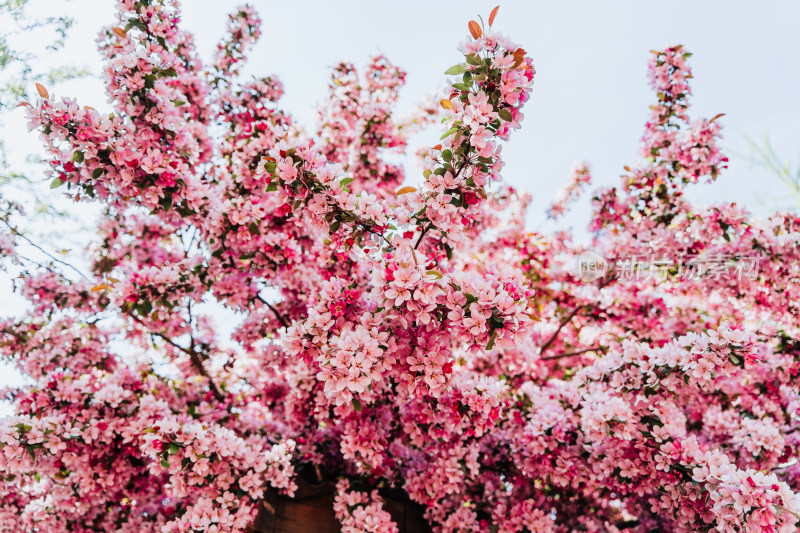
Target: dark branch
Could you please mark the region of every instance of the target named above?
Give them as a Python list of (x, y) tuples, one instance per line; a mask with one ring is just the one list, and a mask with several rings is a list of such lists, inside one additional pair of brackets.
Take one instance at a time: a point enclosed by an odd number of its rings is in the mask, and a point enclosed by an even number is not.
[(579, 311), (585, 307), (585, 305), (575, 307), (560, 323), (559, 326), (555, 332), (551, 336), (540, 349), (540, 354), (542, 354), (554, 343), (563, 327), (570, 322)]
[(540, 357), (541, 360), (554, 360), (574, 356), (583, 354), (588, 352), (595, 351), (605, 351), (605, 348), (598, 346), (593, 347), (584, 349), (576, 351), (563, 353), (555, 355)]
[(217, 401), (223, 402), (226, 398), (217, 387), (213, 380), (204, 367), (200, 354), (192, 347), (185, 348), (167, 336), (157, 332), (152, 331), (140, 318), (130, 313), (128, 313), (134, 320), (147, 330), (150, 334), (158, 337), (174, 347), (188, 355), (193, 366), (197, 372), (207, 379), (211, 391)]
[(429, 223), (422, 231), (418, 239), (418, 240), (414, 246), (414, 250), (418, 249), (419, 246), (427, 232), (431, 229), (432, 225), (432, 224)]
[[(583, 309), (591, 306), (585, 304), (576, 307), (562, 320), (558, 328), (540, 349), (540, 355), (542, 354), (554, 343), (563, 327), (567, 325), (574, 317), (578, 313)], [(602, 280), (598, 288), (601, 289), (605, 287), (617, 279), (614, 275), (609, 275)]]
[(279, 311), (262, 297), (259, 295), (256, 297), (269, 308), (274, 314), (283, 327), (288, 328), (290, 327), (290, 325), (286, 318), (281, 315)]
[(73, 270), (83, 278), (88, 281), (92, 281), (87, 276), (74, 266), (64, 261), (59, 259), (45, 250), (15, 228), (4, 219), (0, 219), (9, 229), (13, 235), (19, 237), (48, 257), (52, 260), (65, 266)]

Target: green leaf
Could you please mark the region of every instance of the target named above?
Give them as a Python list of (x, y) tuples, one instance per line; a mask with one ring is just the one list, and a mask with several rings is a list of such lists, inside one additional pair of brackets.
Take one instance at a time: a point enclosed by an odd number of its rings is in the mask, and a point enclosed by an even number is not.
[(169, 468), (169, 463), (166, 459), (162, 459), (161, 462), (161, 466), (164, 468)]
[(276, 181), (271, 181), (265, 189), (265, 192), (269, 192), (276, 191), (278, 187), (278, 182)]
[(352, 402), (353, 404), (353, 406), (356, 412), (361, 412), (362, 410), (362, 406), (360, 402), (357, 398), (353, 398)]
[(128, 22), (124, 28), (125, 32), (129, 31), (133, 26), (145, 32), (147, 31), (147, 26), (138, 19), (138, 17), (133, 17), (129, 19), (128, 18)]
[(506, 110), (505, 108), (498, 111), (498, 114), (504, 121), (509, 122), (513, 121), (513, 118), (511, 113), (507, 108)]
[(444, 244), (445, 251), (447, 256), (448, 260), (451, 260), (453, 256), (453, 251), (451, 247), (447, 244)]
[(96, 168), (92, 173), (92, 178), (95, 179), (99, 178), (103, 173), (103, 169), (101, 168)]
[(170, 210), (172, 206), (173, 200), (172, 196), (165, 196), (159, 201), (159, 205), (161, 205), (165, 212)]
[(59, 178), (55, 178), (50, 184), (50, 188), (53, 189), (57, 188), (64, 184), (65, 182)]
[(345, 178), (340, 181), (339, 183), (342, 189), (345, 189), (348, 185), (354, 181), (354, 177), (348, 177), (350, 178)]
[(466, 70), (467, 72), (467, 68), (465, 65), (461, 64), (457, 64), (447, 69), (445, 72), (446, 75), (456, 75), (463, 74)]
[(76, 151), (73, 155), (71, 159), (71, 161), (81, 163), (84, 159), (84, 153), (80, 151)]
[(481, 60), (478, 56), (474, 54), (471, 54), (466, 56), (466, 62), (471, 65), (479, 65), (481, 64)]
[(167, 451), (171, 455), (177, 454), (180, 450), (180, 447), (175, 443), (171, 443)]
[(466, 84), (462, 83), (458, 82), (460, 83), (454, 83), (452, 86), (455, 88), (465, 92), (469, 91), (469, 87)]
[(440, 140), (442, 140), (460, 130), (458, 129), (460, 128), (454, 127), (446, 131), (440, 138)]
[(276, 170), (277, 163), (274, 161), (268, 161), (265, 165), (265, 169), (270, 173), (274, 174)]
[(486, 347), (486, 350), (490, 350), (494, 347), (495, 343), (495, 338), (496, 336), (494, 331), (493, 331), (490, 337), (490, 339)]
[(444, 161), (449, 162), (452, 160), (453, 156), (452, 152), (448, 149), (449, 150), (444, 150), (442, 153), (442, 157)]

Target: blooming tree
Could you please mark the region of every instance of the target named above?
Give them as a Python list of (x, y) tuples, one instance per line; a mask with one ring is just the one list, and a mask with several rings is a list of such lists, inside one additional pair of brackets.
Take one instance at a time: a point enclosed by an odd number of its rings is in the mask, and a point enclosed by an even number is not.
[[(385, 505), (386, 489), (401, 490), (424, 508), (425, 517), (437, 532), (657, 531), (792, 532), (800, 522), (800, 397), (796, 383), (800, 367), (800, 217), (782, 213), (760, 223), (735, 204), (695, 207), (682, 194), (692, 183), (716, 179), (728, 161), (718, 148), (720, 122), (689, 119), (689, 54), (679, 46), (653, 53), (649, 73), (656, 97), (642, 141), (642, 159), (626, 169), (620, 188), (594, 191), (591, 252), (605, 258), (607, 268), (588, 278), (575, 268), (575, 257), (588, 250), (563, 231), (549, 236), (527, 232), (523, 222), (530, 196), (500, 183), (501, 145), (520, 124), (535, 72), (527, 52), (492, 29), (496, 8), (485, 25), (472, 21), (444, 98), (400, 119), (393, 112), (405, 72), (377, 56), (361, 72), (346, 62), (335, 66), (316, 134), (309, 134), (278, 106), (283, 86), (275, 78), (243, 79), (239, 70), (260, 34), (260, 19), (247, 5), (234, 12), (211, 64), (202, 64), (173, 0), (120, 0), (117, 24), (100, 35), (111, 115), (52, 96), (39, 85), (40, 98), (25, 105), (49, 152), (53, 186), (81, 202), (98, 201), (104, 209), (88, 272), (31, 263), (14, 252), (23, 235), (13, 224), (15, 205), (4, 205), (0, 254), (24, 267), (22, 291), (32, 305), (26, 317), (0, 322), (0, 350), (29, 380), (8, 393), (16, 414), (0, 421), (0, 531), (246, 531), (268, 490), (293, 496), (301, 470), (312, 469), (336, 486), (332, 507), (344, 531), (398, 532)], [(422, 175), (407, 175), (391, 156), (405, 152), (409, 134), (441, 118), (442, 143), (421, 152)], [(557, 218), (592, 178), (584, 163), (548, 214)], [(236, 313), (240, 322), (230, 336), (218, 327), (211, 302)], [(748, 260), (759, 268), (741, 272)]]

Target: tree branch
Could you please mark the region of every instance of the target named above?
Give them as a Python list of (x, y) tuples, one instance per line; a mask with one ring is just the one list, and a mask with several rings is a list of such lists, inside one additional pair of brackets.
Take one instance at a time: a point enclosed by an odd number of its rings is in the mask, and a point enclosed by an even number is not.
[(140, 318), (129, 312), (128, 315), (148, 331), (151, 335), (155, 335), (174, 347), (188, 355), (192, 364), (196, 371), (208, 380), (209, 387), (216, 400), (221, 402), (225, 401), (225, 397), (218, 388), (204, 367), (200, 354), (192, 347), (185, 348), (167, 336), (151, 330)]
[(540, 357), (541, 360), (554, 360), (583, 354), (584, 353), (594, 351), (605, 351), (605, 348), (598, 346), (593, 347), (584, 349), (576, 351), (563, 353), (555, 355)]
[(557, 329), (545, 343), (540, 350), (540, 354), (542, 354), (554, 343), (560, 332), (566, 324), (570, 322), (579, 311), (585, 307), (585, 305), (581, 305), (576, 307), (562, 320)]
[(257, 298), (271, 310), (283, 327), (288, 328), (290, 327), (290, 325), (286, 318), (281, 315), (279, 311), (262, 297), (259, 295), (257, 295)]
[(74, 266), (64, 261), (57, 258), (45, 250), (40, 246), (36, 244), (30, 239), (11, 225), (7, 220), (0, 218), (1, 221), (7, 226), (12, 233), (14, 235), (21, 238), (29, 244), (54, 261), (63, 265), (73, 270), (83, 278), (88, 281), (92, 280)]
[[(575, 315), (583, 309), (591, 306), (585, 304), (576, 307), (562, 320), (558, 328), (540, 349), (540, 355), (544, 353), (556, 340), (560, 332), (566, 324), (570, 322)], [(613, 282), (617, 277), (610, 275), (603, 279), (598, 288), (601, 289)]]
[(431, 229), (432, 225), (430, 222), (422, 231), (416, 243), (413, 248), (414, 250), (418, 249), (419, 246), (427, 232)]

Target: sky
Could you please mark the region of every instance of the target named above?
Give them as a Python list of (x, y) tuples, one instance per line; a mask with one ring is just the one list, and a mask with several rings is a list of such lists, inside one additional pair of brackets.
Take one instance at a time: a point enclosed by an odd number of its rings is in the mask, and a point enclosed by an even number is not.
[[(564, 183), (573, 164), (583, 159), (590, 164), (596, 185), (617, 185), (624, 166), (637, 160), (638, 142), (653, 99), (646, 79), (649, 51), (680, 43), (693, 52), (693, 117), (711, 117), (725, 112), (723, 146), (731, 159), (729, 170), (713, 185), (695, 187), (691, 197), (702, 203), (737, 200), (758, 215), (789, 206), (784, 185), (766, 169), (752, 163), (747, 138), (761, 142), (768, 135), (778, 155), (796, 166), (800, 161), (800, 61), (799, 2), (683, 1), (657, 2), (641, 1), (509, 1), (502, 3), (494, 27), (525, 48), (533, 58), (537, 73), (531, 101), (526, 104), (524, 124), (504, 148), (504, 181), (533, 193), (534, 201), (528, 221), (532, 229), (543, 227), (544, 211)], [(409, 73), (397, 110), (407, 112), (426, 96), (445, 87), (444, 70), (461, 59), (456, 45), (467, 36), (467, 20), (488, 14), (495, 3), (478, 1), (294, 1), (256, 0), (252, 3), (264, 20), (262, 38), (251, 55), (245, 74), (276, 74), (287, 90), (281, 105), (313, 129), (316, 105), (325, 97), (330, 67), (343, 59), (363, 66), (371, 54), (383, 54)], [(57, 60), (83, 65), (93, 72), (101, 71), (94, 40), (99, 30), (113, 21), (113, 0), (32, 0), (32, 5), (51, 13), (69, 13), (77, 20), (65, 51)], [(226, 26), (226, 15), (240, 3), (222, 0), (184, 0), (183, 25), (194, 32), (202, 56), (209, 59)], [(63, 84), (55, 94), (75, 96), (79, 102), (103, 110), (102, 84), (93, 78)], [(565, 223), (581, 232), (589, 219), (588, 199), (582, 201)], [(19, 110), (4, 130), (24, 125)], [(17, 139), (22, 146), (36, 147), (34, 134)], [(408, 168), (408, 182), (419, 182), (418, 168)], [(437, 135), (420, 138), (420, 146)]]
[[(654, 97), (647, 86), (648, 51), (680, 43), (695, 54), (691, 59), (694, 75), (691, 117), (700, 118), (725, 113), (723, 147), (730, 157), (730, 168), (714, 184), (695, 186), (689, 197), (700, 203), (736, 201), (761, 216), (777, 208), (792, 208), (785, 186), (766, 169), (752, 163), (747, 138), (761, 142), (767, 134), (779, 156), (796, 166), (800, 163), (800, 59), (800, 33), (795, 29), (800, 18), (800, 1), (550, 1), (503, 1), (493, 26), (529, 51), (537, 72), (531, 100), (525, 105), (523, 125), (504, 148), (504, 181), (534, 194), (528, 222), (530, 229), (550, 230), (544, 212), (565, 181), (573, 164), (583, 159), (591, 165), (595, 185), (618, 185), (623, 166), (637, 162), (638, 143)], [(345, 0), (283, 2), (256, 0), (252, 3), (264, 20), (263, 34), (244, 72), (248, 75), (278, 75), (287, 90), (281, 105), (313, 131), (316, 105), (325, 97), (330, 68), (342, 59), (362, 66), (372, 54), (383, 54), (409, 73), (397, 109), (402, 114), (411, 111), (416, 103), (445, 86), (444, 70), (463, 59), (456, 47), (467, 36), (467, 21), (481, 15), (485, 18), (496, 3), (470, 0), (389, 2)], [(95, 74), (102, 70), (94, 40), (102, 27), (113, 24), (114, 0), (31, 0), (32, 15), (68, 14), (77, 19), (64, 51), (48, 60), (50, 65), (68, 64), (86, 67)], [(183, 0), (183, 25), (195, 33), (200, 55), (208, 61), (226, 27), (226, 14), (239, 4), (223, 0)], [(70, 96), (101, 111), (109, 109), (99, 80), (90, 77), (51, 88), (51, 96)], [(23, 110), (14, 110), (0, 131), (16, 158), (36, 150), (38, 143), (36, 133), (26, 134)], [(584, 235), (589, 215), (589, 201), (584, 197), (562, 223)], [(0, 301), (10, 302), (10, 282), (0, 277)], [(407, 181), (412, 184), (421, 182), (417, 167), (409, 166)], [(439, 137), (436, 130), (419, 138), (417, 147)], [(28, 38), (35, 41), (41, 37), (33, 32)]]

